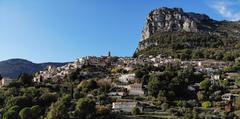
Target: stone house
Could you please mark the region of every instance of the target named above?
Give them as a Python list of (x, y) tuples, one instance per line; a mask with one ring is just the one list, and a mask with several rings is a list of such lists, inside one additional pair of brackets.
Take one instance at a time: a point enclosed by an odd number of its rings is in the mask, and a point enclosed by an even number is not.
[(123, 83), (128, 83), (129, 81), (133, 81), (135, 78), (135, 73), (131, 73), (133, 74), (124, 74), (119, 77), (119, 81)]
[(221, 96), (221, 97), (223, 101), (235, 101), (238, 96), (239, 98), (239, 95), (237, 94), (227, 93)]
[(2, 78), (1, 82), (1, 86), (7, 86), (14, 81), (16, 80), (6, 77), (5, 77), (3, 78)]
[(109, 95), (108, 96), (112, 98), (121, 99), (122, 97), (127, 95), (127, 93), (125, 92), (111, 92), (107, 94)]
[(140, 109), (141, 112), (143, 108), (142, 107), (140, 103), (135, 101), (129, 100), (124, 100), (122, 101), (117, 101), (112, 103), (112, 109), (116, 111), (118, 111), (131, 112), (134, 107), (136, 107)]
[(210, 82), (211, 80), (211, 84), (219, 84), (220, 76), (221, 75), (211, 75)]
[(129, 93), (127, 94), (132, 95), (139, 96), (144, 95), (144, 91), (142, 87), (143, 87), (142, 84), (138, 83), (135, 83), (130, 85), (130, 89), (128, 89)]

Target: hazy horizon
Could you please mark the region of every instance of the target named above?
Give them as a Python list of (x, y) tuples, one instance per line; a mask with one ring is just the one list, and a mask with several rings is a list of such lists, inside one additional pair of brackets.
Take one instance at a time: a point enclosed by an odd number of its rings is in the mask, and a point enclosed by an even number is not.
[(93, 0), (89, 1), (85, 0), (71, 0), (67, 1), (61, 0), (43, 0), (39, 1), (23, 0), (20, 1), (16, 0), (0, 0), (0, 37), (1, 41), (0, 54), (0, 61), (15, 58), (27, 59), (35, 63), (50, 62), (69, 62), (79, 57), (93, 55), (99, 56), (104, 55), (109, 51), (115, 56), (132, 56), (136, 48), (141, 36), (141, 32), (148, 14), (153, 9), (161, 7), (178, 7), (183, 8), (184, 11), (202, 13), (206, 14), (212, 18), (218, 20), (239, 20), (240, 16), (240, 10), (237, 9), (240, 5), (238, 0), (205, 0), (199, 1), (181, 0), (183, 1), (173, 0), (169, 1), (167, 0), (155, 1), (123, 0), (119, 1), (107, 0)]

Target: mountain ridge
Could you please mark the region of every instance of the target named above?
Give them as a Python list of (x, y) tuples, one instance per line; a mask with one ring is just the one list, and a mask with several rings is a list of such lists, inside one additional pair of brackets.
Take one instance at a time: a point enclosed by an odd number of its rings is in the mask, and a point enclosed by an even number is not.
[(44, 69), (49, 65), (52, 65), (58, 67), (58, 66), (62, 66), (68, 63), (49, 62), (43, 63), (34, 63), (28, 60), (24, 59), (16, 58), (12, 58), (14, 59), (11, 59), (0, 61), (0, 73), (3, 77), (7, 77), (16, 79), (21, 73), (25, 73), (32, 74), (36, 72), (40, 71)]

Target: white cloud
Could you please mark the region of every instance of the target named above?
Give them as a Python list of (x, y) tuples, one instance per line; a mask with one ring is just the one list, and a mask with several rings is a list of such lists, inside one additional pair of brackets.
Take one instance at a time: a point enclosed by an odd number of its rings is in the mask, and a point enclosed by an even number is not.
[(233, 9), (232, 9), (235, 4), (239, 4), (239, 1), (236, 0), (235, 2), (230, 2), (222, 1), (214, 2), (213, 5), (214, 3), (213, 7), (216, 11), (217, 9), (217, 12), (227, 19), (232, 21), (236, 21), (240, 20), (240, 11), (233, 11)]

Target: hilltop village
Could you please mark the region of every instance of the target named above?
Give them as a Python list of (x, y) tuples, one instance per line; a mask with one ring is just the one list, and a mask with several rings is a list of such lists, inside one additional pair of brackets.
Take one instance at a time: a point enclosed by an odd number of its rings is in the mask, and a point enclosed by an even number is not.
[[(197, 60), (181, 60), (176, 58), (168, 57), (160, 54), (156, 56), (139, 56), (138, 58), (124, 57), (115, 57), (110, 55), (98, 57), (94, 56), (80, 57), (73, 62), (61, 67), (54, 67), (50, 65), (43, 71), (36, 73), (33, 79), (34, 85), (38, 87), (59, 88), (63, 91), (72, 95), (73, 100), (75, 100), (82, 96), (95, 101), (96, 107), (100, 107), (109, 110), (111, 114), (124, 115), (131, 118), (131, 115), (138, 115), (151, 117), (168, 118), (184, 117), (185, 116), (203, 118), (207, 115), (212, 118), (222, 116), (240, 116), (231, 113), (240, 107), (239, 92), (240, 83), (238, 79), (240, 78), (240, 73), (231, 69), (240, 64), (240, 60), (236, 60), (235, 62), (199, 59)], [(9, 83), (9, 79), (2, 78), (2, 85), (7, 86)]]

